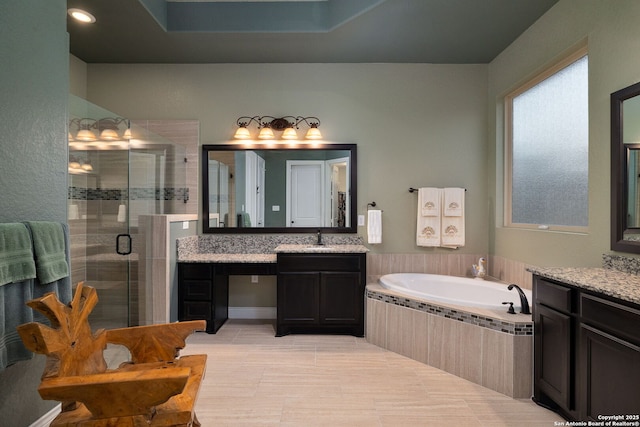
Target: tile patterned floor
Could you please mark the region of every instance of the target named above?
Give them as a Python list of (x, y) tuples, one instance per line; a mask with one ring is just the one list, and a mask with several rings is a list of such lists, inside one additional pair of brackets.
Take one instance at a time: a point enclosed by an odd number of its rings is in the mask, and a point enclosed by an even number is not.
[(274, 324), (264, 321), (246, 321), (230, 320), (214, 335), (199, 332), (191, 336), (181, 354), (208, 354), (207, 368), (196, 406), (196, 413), (203, 426), (348, 426), (488, 426), (549, 427), (562, 420), (559, 416), (526, 400), (515, 400), (439, 370), (367, 343), (365, 339), (348, 336), (322, 335), (292, 335), (274, 338)]

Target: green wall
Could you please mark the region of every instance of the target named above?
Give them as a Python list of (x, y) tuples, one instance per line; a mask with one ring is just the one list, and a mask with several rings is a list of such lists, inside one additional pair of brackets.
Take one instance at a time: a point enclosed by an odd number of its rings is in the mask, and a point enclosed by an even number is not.
[[(487, 65), (379, 64), (131, 64), (87, 64), (87, 94), (90, 101), (131, 118), (172, 119), (200, 119), (201, 144), (227, 143), (233, 134), (237, 117), (248, 115), (292, 115), (317, 116), (321, 121), (321, 131), (327, 141), (358, 144), (358, 204), (354, 207), (361, 216), (366, 214), (367, 203), (374, 201), (383, 211), (383, 244), (370, 247), (376, 253), (452, 253), (448, 249), (418, 248), (415, 243), (415, 230), (417, 195), (408, 192), (409, 187), (430, 186), (459, 186), (467, 188), (467, 206), (466, 246), (457, 251), (463, 253), (486, 253), (488, 238), (487, 176), (486, 171)], [(360, 226), (359, 233), (365, 235), (366, 229)]]
[[(640, 3), (636, 0), (561, 0), (490, 64), (488, 90), (489, 134), (488, 166), (490, 191), (488, 196), (493, 210), (490, 238), (490, 253), (531, 264), (542, 266), (601, 266), (603, 253), (610, 253), (610, 93), (640, 81)], [(503, 227), (502, 178), (504, 157), (503, 142), (503, 96), (524, 80), (560, 56), (584, 42), (588, 43), (589, 63), (589, 232), (585, 234), (509, 229)]]
[[(66, 221), (67, 202), (67, 140), (66, 136), (67, 102), (69, 89), (68, 56), (68, 40), (66, 30), (66, 0), (22, 0), (0, 2), (0, 160), (0, 192), (2, 199), (0, 210), (0, 222), (31, 220)], [(0, 372), (0, 417), (2, 425), (20, 427), (29, 425), (55, 406), (55, 402), (41, 400), (37, 392), (44, 366), (44, 357), (40, 355), (29, 361), (19, 362)]]

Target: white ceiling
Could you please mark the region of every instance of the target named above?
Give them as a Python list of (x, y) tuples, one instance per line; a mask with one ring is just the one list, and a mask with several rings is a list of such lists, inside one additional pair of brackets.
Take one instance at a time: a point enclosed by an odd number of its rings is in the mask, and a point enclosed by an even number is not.
[[(276, 2), (235, 0), (225, 2), (217, 0), (66, 0), (69, 8), (84, 8), (96, 17), (96, 24), (84, 25), (67, 18), (71, 53), (88, 63), (451, 63), (488, 63), (559, 0), (281, 0)], [(335, 19), (336, 10), (340, 13), (352, 13)], [(329, 15), (329, 23), (321, 21)]]

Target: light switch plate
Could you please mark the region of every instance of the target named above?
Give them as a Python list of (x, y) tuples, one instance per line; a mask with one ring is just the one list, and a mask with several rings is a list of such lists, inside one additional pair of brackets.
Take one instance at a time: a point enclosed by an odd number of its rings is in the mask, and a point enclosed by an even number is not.
[(189, 229), (189, 222), (187, 221), (183, 221), (182, 225), (182, 229), (186, 230)]
[(364, 226), (365, 224), (365, 216), (363, 215), (358, 215), (358, 226)]

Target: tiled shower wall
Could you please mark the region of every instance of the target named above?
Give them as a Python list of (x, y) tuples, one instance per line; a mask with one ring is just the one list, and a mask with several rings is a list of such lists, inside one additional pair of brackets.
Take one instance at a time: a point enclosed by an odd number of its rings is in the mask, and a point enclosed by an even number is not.
[[(72, 282), (86, 281), (93, 286), (104, 289), (99, 290), (101, 302), (98, 306), (110, 311), (104, 315), (109, 317), (116, 309), (117, 316), (126, 316), (127, 305), (131, 304), (132, 324), (137, 323), (138, 258), (142, 236), (138, 235), (137, 211), (148, 213), (157, 200), (163, 200), (166, 213), (197, 213), (198, 203), (198, 167), (199, 122), (195, 120), (151, 120), (133, 122), (134, 124), (183, 146), (186, 153), (175, 160), (168, 151), (167, 165), (173, 163), (173, 171), (186, 178), (174, 183), (169, 177), (161, 191), (136, 186), (127, 191), (125, 184), (120, 185), (121, 177), (126, 175), (127, 165), (119, 161), (101, 163), (99, 178), (88, 175), (84, 178), (75, 177), (68, 193), (69, 202), (78, 206), (79, 219), (70, 219)], [(135, 216), (131, 222), (129, 232), (132, 236), (134, 253), (128, 256), (130, 263), (128, 272), (124, 257), (115, 254), (116, 234), (126, 232), (116, 218), (121, 199), (130, 199), (130, 215)], [(122, 292), (115, 293), (110, 291), (126, 282), (128, 276), (130, 281), (130, 301), (122, 298)], [(114, 299), (110, 298), (110, 292), (119, 295)]]

